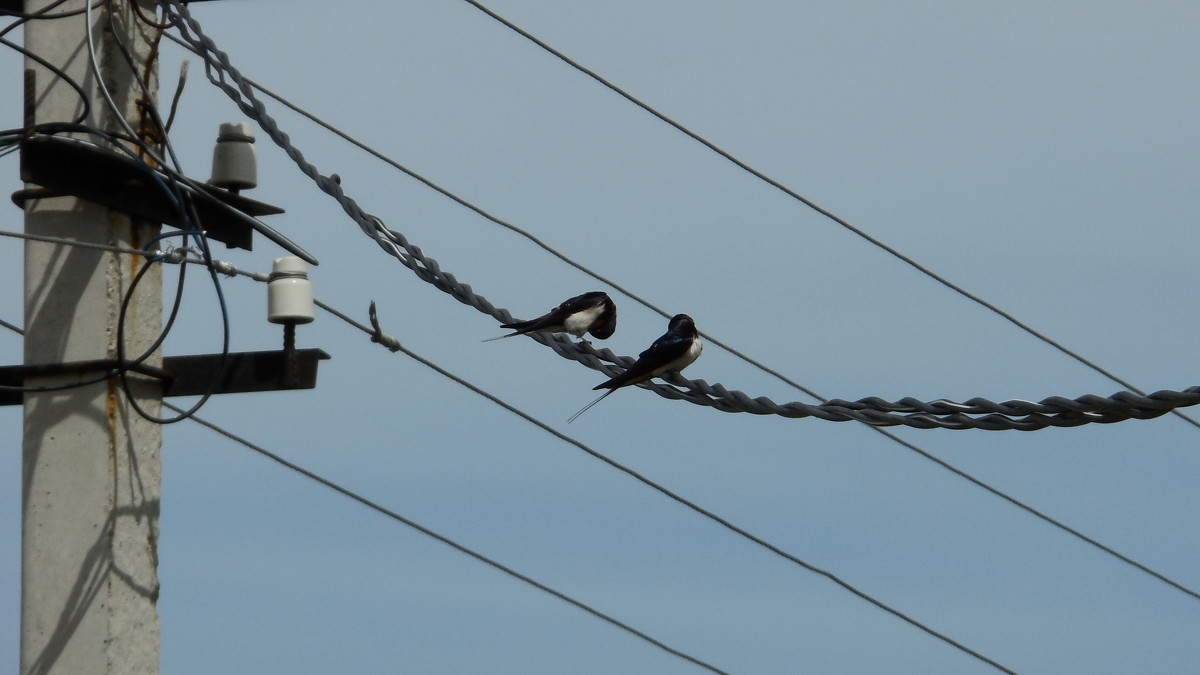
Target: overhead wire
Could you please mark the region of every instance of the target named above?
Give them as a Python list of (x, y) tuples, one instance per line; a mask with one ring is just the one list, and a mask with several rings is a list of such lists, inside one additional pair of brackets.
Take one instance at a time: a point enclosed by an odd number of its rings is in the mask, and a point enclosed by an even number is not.
[(108, 0), (96, 0), (95, 4), (89, 3), (84, 7), (52, 14), (50, 12), (68, 0), (57, 0), (38, 11), (31, 13), (7, 9), (0, 9), (0, 16), (10, 16), (17, 17), (16, 21), (0, 29), (0, 44), (8, 47), (37, 62), (63, 81), (79, 95), (82, 109), (74, 121), (79, 124), (88, 118), (91, 108), (91, 101), (81, 85), (60, 68), (22, 46), (16, 44), (3, 37), (9, 32), (31, 20), (57, 20), (84, 14), (94, 7), (98, 7)]
[[(827, 578), (862, 599), (946, 643), (1005, 672), (1012, 672), (999, 664), (862, 591), (832, 573), (808, 563), (674, 492), (649, 478), (553, 428), (512, 405), (446, 370), (406, 348), (393, 338), (382, 336), (377, 329), (370, 328), (354, 320), (347, 315), (319, 300), (314, 303), (325, 311), (369, 335), (375, 341), (403, 354), (452, 381), (518, 416), (557, 438), (575, 446), (589, 455), (626, 474), (671, 499), (771, 552), (804, 568)], [(174, 261), (208, 264), (218, 271), (230, 276), (241, 275), (263, 283), (269, 279), (268, 275), (243, 271), (230, 264), (218, 261), (190, 259), (176, 255)], [(191, 418), (207, 426), (207, 422), (195, 417), (195, 407), (189, 412), (165, 402), (164, 406), (181, 413), (176, 420)], [(149, 252), (132, 250), (127, 252), (144, 254)], [(60, 243), (73, 244), (72, 240), (64, 240)]]
[[(143, 410), (127, 387), (127, 376), (129, 372), (144, 373), (143, 365), (152, 355), (168, 334), (181, 305), (182, 284), (177, 285), (175, 299), (165, 325), (154, 342), (136, 358), (128, 359), (124, 349), (125, 342), (123, 333), (129, 300), (144, 274), (156, 263), (166, 263), (179, 264), (187, 262), (186, 256), (190, 251), (198, 255), (200, 250), (190, 248), (178, 249), (171, 247), (165, 250), (147, 248), (163, 239), (184, 234), (179, 232), (170, 233), (153, 238), (140, 249), (24, 232), (0, 231), (0, 236), (9, 237), (118, 254), (134, 255), (146, 258), (147, 263), (140, 266), (122, 300), (118, 322), (117, 357), (112, 366), (99, 375), (65, 384), (30, 386), (0, 385), (0, 390), (33, 393), (77, 389), (115, 378), (119, 378), (132, 406), (152, 421), (165, 424), (180, 420), (169, 420), (150, 415)], [(25, 334), (25, 330), (1, 320), (0, 323), (21, 335)]]
[[(126, 359), (124, 335), (125, 318), (132, 292), (153, 263), (163, 261), (168, 254), (156, 249), (151, 251), (147, 247), (166, 237), (177, 236), (183, 233), (171, 233), (154, 238), (139, 248), (77, 240), (25, 232), (0, 231), (0, 236), (11, 237), (110, 253), (136, 255), (147, 259), (147, 263), (140, 266), (130, 287), (124, 295), (118, 320), (117, 357), (112, 367), (96, 376), (60, 385), (19, 386), (1, 385), (0, 389), (30, 393), (67, 390), (81, 388), (116, 378), (129, 395), (128, 399), (136, 412), (156, 422), (166, 423), (170, 421), (149, 415), (127, 389), (129, 372), (140, 372), (142, 364), (150, 358), (157, 347), (166, 337), (180, 308), (185, 270), (181, 268), (175, 299), (165, 325), (151, 347), (135, 359)], [(37, 124), (32, 130), (35, 134), (82, 133), (98, 137), (106, 142), (108, 146), (137, 160), (136, 155), (121, 140), (137, 145), (141, 141), (133, 137), (111, 134), (80, 123), (54, 123)], [(173, 203), (180, 209), (178, 198), (156, 174), (151, 174)]]
[[(22, 23), (32, 20), (48, 20), (83, 14), (88, 62), (100, 92), (118, 121), (129, 135), (123, 139), (82, 124), (91, 114), (90, 99), (79, 84), (64, 71), (40, 56), (4, 40), (5, 44), (24, 54), (52, 72), (73, 88), (80, 96), (83, 108), (79, 116), (71, 124), (53, 123), (36, 125), (32, 131), (36, 133), (58, 133), (64, 131), (89, 133), (105, 139), (112, 147), (131, 155), (130, 150), (120, 140), (128, 141), (143, 151), (150, 151), (139, 134), (133, 130), (125, 120), (122, 112), (116, 105), (100, 73), (93, 35), (92, 11), (109, 1), (99, 0), (95, 3), (89, 2), (81, 8), (56, 14), (48, 13), (63, 2), (56, 2), (35, 13), (20, 13), (20, 19), (0, 31), (0, 37)], [(117, 377), (128, 394), (128, 372), (149, 358), (168, 333), (179, 310), (186, 267), (181, 267), (176, 297), (166, 324), (151, 348), (136, 359), (127, 362), (124, 352), (124, 334), (125, 318), (132, 292), (152, 265), (148, 263), (140, 268), (123, 299), (118, 323), (117, 362), (121, 366), (99, 376), (65, 385), (33, 387), (4, 387), (26, 392), (49, 391), (80, 387)], [(146, 250), (76, 241), (55, 241), (76, 246), (117, 253), (147, 254)], [(147, 87), (154, 54), (152, 53), (143, 77), (135, 79), (147, 95), (144, 102), (150, 104)], [(131, 394), (128, 399), (139, 414), (161, 424), (172, 421), (150, 416)], [(172, 202), (178, 206), (181, 199), (154, 173), (155, 179), (167, 193)], [(117, 37), (117, 43), (131, 69), (137, 69), (129, 52)], [(56, 238), (25, 234), (24, 239), (48, 241)], [(111, 28), (114, 20), (111, 10), (108, 15)], [(190, 215), (180, 210), (186, 223)], [(175, 181), (168, 172), (168, 181)], [(119, 31), (113, 30), (114, 39)]]
[[(0, 232), (0, 235), (114, 253), (130, 254), (145, 257), (148, 262), (139, 267), (122, 299), (117, 325), (117, 366), (101, 375), (65, 385), (26, 387), (2, 386), (6, 391), (40, 392), (78, 388), (114, 378), (118, 379), (132, 407), (140, 416), (159, 424), (175, 423), (184, 418), (161, 418), (144, 409), (130, 390), (129, 375), (148, 359), (167, 337), (181, 308), (186, 270), (181, 266), (174, 299), (167, 320), (154, 341), (142, 354), (133, 359), (126, 359), (125, 328), (129, 304), (135, 290), (155, 262), (182, 262), (171, 258), (172, 250), (164, 251), (147, 248), (167, 237), (196, 237), (200, 248), (195, 250), (200, 256), (208, 256), (207, 241), (199, 229), (185, 229), (155, 236), (139, 249), (29, 233)], [(65, 132), (90, 134), (105, 140), (109, 147), (140, 161), (140, 157), (120, 141), (137, 145), (145, 143), (140, 137), (118, 136), (78, 123), (45, 123), (34, 126), (33, 133), (50, 135)], [(159, 168), (165, 172), (165, 179), (156, 173), (150, 173), (154, 183), (161, 188), (182, 217), (184, 224), (200, 222), (187, 195), (176, 191), (167, 183), (174, 183), (179, 174), (172, 172), (168, 166), (159, 164)], [(229, 319), (222, 291), (214, 272), (209, 271), (214, 280), (222, 313), (223, 337), (223, 355), (228, 353)], [(221, 377), (219, 368), (214, 374), (208, 390), (196, 403), (192, 410), (199, 409), (215, 391)]]
[[(1005, 667), (861, 590), (828, 571), (811, 564), (740, 527), (632, 469), (588, 446), (580, 441), (557, 430), (529, 414), (408, 349), (396, 339), (382, 334), (378, 327), (368, 327), (321, 301), (315, 300), (317, 306), (370, 336), (372, 341), (380, 343), (392, 351), (401, 353), (447, 379), (532, 424), (541, 430), (581, 450), (590, 456), (631, 477), (674, 501), (753, 543), (807, 570), (823, 576), (861, 599), (919, 629), (945, 643), (1004, 672), (1011, 672)], [(374, 307), (372, 307), (372, 319), (374, 322)]]
[[(109, 106), (111, 107), (117, 118), (130, 134), (134, 136), (140, 136), (139, 132), (135, 132), (124, 119), (116, 105), (110, 93), (103, 84), (101, 74), (98, 69), (96, 53), (94, 45), (92, 41), (91, 28), (92, 23), (91, 18), (91, 13), (92, 5), (88, 4), (83, 11), (85, 12), (87, 20), (88, 38), (88, 46), (91, 59), (90, 62), (93, 68), (93, 71), (98, 81), (101, 83), (99, 88)], [(128, 305), (129, 298), (132, 296), (134, 290), (147, 270), (151, 269), (151, 265), (144, 265), (139, 271), (127, 292), (125, 299), (122, 306), (122, 320), (119, 325), (119, 335), (120, 333), (120, 326), (123, 326), (123, 318)], [(854, 591), (865, 599), (870, 601), (889, 611), (896, 612), (879, 603), (868, 596), (857, 591), (851, 587), (847, 586), (850, 590)], [(165, 337), (167, 332), (163, 332), (156, 342), (148, 351), (148, 353), (153, 351), (161, 342)], [(185, 418), (195, 411), (199, 406), (197, 406), (190, 411), (184, 412), (175, 421)], [(833, 576), (809, 566), (813, 570), (822, 573), (845, 586), (845, 584)], [(146, 251), (120, 251), (123, 252), (134, 252), (142, 254), (146, 254)], [(225, 348), (228, 349), (228, 334), (226, 331), (226, 343)], [(218, 283), (217, 290), (219, 297), (220, 295), (221, 291)], [(110, 22), (112, 19), (112, 15), (110, 11), (109, 16)], [(118, 339), (119, 344), (123, 344), (123, 340)], [(222, 298), (222, 309), (224, 310), (223, 296)], [(998, 664), (988, 661), (990, 663), (999, 667)], [(161, 420), (155, 420), (161, 423), (166, 423)], [(168, 331), (171, 321), (168, 321)], [(173, 409), (179, 410), (173, 406), (169, 406)], [(128, 60), (129, 56), (126, 51), (126, 57)], [(430, 364), (426, 364), (432, 367), (437, 367)], [(801, 564), (807, 566), (807, 565), (797, 560)], [(188, 233), (183, 233), (186, 238)], [(182, 282), (179, 287), (182, 289)], [(903, 615), (896, 614), (903, 618)], [(226, 326), (228, 324), (226, 316)], [(971, 653), (974, 655), (979, 656), (977, 654)], [(206, 247), (202, 246), (202, 250)], [(207, 257), (207, 253), (205, 250), (205, 254)], [(532, 418), (527, 418), (532, 421)], [(160, 122), (160, 129), (162, 126)], [(111, 247), (114, 249), (117, 247)], [(174, 318), (172, 314), (172, 320)], [(413, 355), (416, 358), (420, 358)]]
[[(731, 163), (738, 168), (774, 188), (878, 248), (952, 291), (994, 313), (1034, 337), (1112, 381), (1137, 394), (1145, 395), (1144, 391), (1018, 319), (1010, 313), (929, 269), (909, 256), (835, 214), (777, 180), (770, 177), (721, 147), (636, 97), (611, 81), (573, 59), (476, 0), (462, 0), (537, 46), (683, 134)], [(1200, 430), (1200, 422), (1179, 411), (1172, 412)]]
[[(1004, 672), (1011, 672), (1003, 666), (861, 590), (828, 571), (815, 566), (755, 535), (604, 454), (546, 424), (527, 413), (404, 347), (398, 340), (385, 335), (379, 330), (373, 304), (371, 310), (371, 319), (377, 325), (373, 328), (356, 321), (344, 313), (318, 299), (313, 299), (316, 306), (369, 336), (373, 341), (381, 344), (394, 352), (399, 352), (448, 379), (497, 405), (559, 439), (576, 447), (590, 456), (631, 477), (676, 502), (755, 544), (807, 570), (825, 577), (861, 599), (942, 641)], [(223, 272), (229, 275), (242, 275), (258, 281), (267, 281), (266, 275), (244, 272), (226, 264)]]
[[(966, 472), (914, 444), (889, 434), (889, 438), (928, 460), (1053, 526), (1192, 597), (1200, 600), (1200, 593), (1131, 558)], [(736, 529), (719, 518), (679, 498), (668, 490), (650, 481), (639, 474), (580, 444), (518, 410), (510, 408), (506, 403), (446, 372), (445, 376), (517, 414), (559, 438), (576, 445), (581, 449), (653, 488), (728, 527), (738, 533), (806, 567), (805, 563), (775, 548), (766, 542), (759, 542), (749, 533)], [(372, 336), (372, 340), (384, 345), (393, 351), (403, 351), (409, 355), (399, 342), (382, 334), (377, 323), (371, 329), (317, 299), (317, 306), (352, 326)], [(219, 271), (231, 277), (241, 275), (262, 283), (270, 280), (268, 275), (243, 271), (229, 263), (214, 261)], [(434, 364), (425, 364), (441, 374), (445, 371)], [(371, 317), (375, 324), (375, 308), (372, 302)], [(186, 259), (182, 262), (204, 262)], [(421, 359), (413, 353), (413, 359)], [(881, 432), (885, 430), (871, 427)]]
[[(448, 273), (442, 272), (436, 261), (424, 255), (418, 247), (411, 245), (401, 233), (386, 228), (379, 219), (364, 212), (355, 201), (346, 195), (339, 181), (320, 174), (278, 128), (243, 76), (229, 63), (229, 59), (203, 32), (198, 24), (177, 0), (164, 0), (182, 20), (179, 27), (189, 48), (204, 60), (206, 73), (211, 81), (234, 100), (242, 111), (254, 119), (320, 189), (338, 201), (348, 215), (386, 252), (394, 256), (420, 278), (436, 286), (462, 302), (506, 322), (512, 319), (507, 310), (497, 308)], [(606, 367), (601, 360), (626, 365), (633, 361), (628, 357), (617, 357), (607, 350), (597, 351), (588, 345), (580, 346), (565, 340), (539, 335), (533, 338), (563, 356), (603, 371)], [(988, 485), (989, 490), (1031, 514), (1094, 546), (1097, 542)], [(886, 436), (956, 474), (982, 487), (985, 483), (910, 443), (873, 426)], [(640, 385), (665, 397), (683, 397), (676, 389), (656, 384)], [(1171, 585), (1197, 598), (1200, 594), (1168, 580)], [(1148, 569), (1124, 556), (1117, 557), (1144, 571)], [(699, 385), (676, 376), (673, 380), (691, 386)], [(236, 88), (226, 81), (226, 75), (237, 84)], [(1099, 546), (1103, 552), (1112, 552), (1107, 547)], [(1155, 572), (1156, 578), (1167, 579)]]
[[(257, 447), (251, 446), (254, 449), (275, 460), (329, 487), (361, 502), (394, 518), (450, 545), (457, 549), (475, 557), (504, 571), (512, 572), (503, 567), (480, 556), (460, 546), (405, 519), (347, 491), (299, 467), (290, 464), (278, 457)], [(706, 664), (683, 653), (666, 646), (644, 634), (630, 628), (605, 616), (586, 606), (541, 585), (536, 582), (518, 574), (513, 573), (516, 577), (534, 585), (537, 587), (565, 600), (595, 615), (631, 632), (655, 645), (665, 649), (669, 652), (692, 662), (700, 666), (715, 672), (724, 672)], [(59, 243), (67, 243), (111, 252), (132, 254), (148, 256), (150, 252), (144, 249), (133, 249), (115, 246), (93, 245), (87, 242), (65, 241)], [(125, 298), (122, 304), (122, 319), (119, 323), (119, 336), (121, 332), (120, 328), (124, 323), (124, 316), (127, 309), (129, 300), (141, 279), (146, 272), (152, 268), (151, 264), (142, 266), (127, 290)], [(849, 586), (840, 580), (826, 572), (807, 565), (801, 561), (796, 560), (801, 564), (827, 576), (869, 601), (911, 622), (911, 620), (870, 597)], [(192, 415), (199, 406), (194, 407), (189, 411), (185, 411), (168, 403), (164, 405), (180, 413), (180, 415), (175, 421), (189, 417), (193, 417), (196, 421), (221, 433), (228, 435), (227, 433)], [(94, 47), (91, 43), (90, 27), (91, 23), (90, 12), (91, 7), (90, 4), (87, 8), (89, 31), (89, 48), (91, 53), (93, 68), (96, 68), (96, 56)], [(113, 108), (114, 112), (118, 112), (115, 104), (109, 92), (101, 84), (101, 90), (105, 97), (109, 106)], [(161, 342), (166, 336), (166, 332), (164, 331), (154, 345), (147, 350), (147, 353), (152, 352)], [(122, 116), (118, 113), (117, 117), (131, 134), (135, 134), (131, 127), (124, 121)], [(403, 350), (408, 354), (414, 358), (436, 369), (436, 366), (428, 362), (421, 360), (420, 357)], [(53, 238), (42, 238), (30, 235), (29, 239), (38, 239), (45, 241)], [(1006, 672), (1011, 672), (988, 660), (984, 659), (986, 661)], [(732, 529), (737, 529), (725, 521), (718, 520)], [(606, 458), (591, 451), (593, 454), (602, 459), (612, 462)], [(694, 508), (699, 510), (699, 508), (684, 500), (683, 503), (690, 505)], [(117, 343), (123, 346), (123, 339), (119, 338)], [(968, 650), (967, 651), (976, 657), (980, 656)], [(168, 322), (168, 328), (173, 319), (173, 315)], [(22, 332), (19, 328), (12, 326), (13, 329)], [(941, 637), (935, 632), (930, 631), (933, 635)], [(759, 542), (770, 547), (770, 545), (759, 540)], [(167, 423), (162, 420), (155, 420), (161, 423)], [(536, 421), (526, 416), (524, 416), (531, 421)], [(514, 409), (514, 412), (525, 415)], [(240, 440), (235, 437), (229, 436), (235, 440)], [(96, 72), (98, 80), (100, 73)], [(925, 628), (919, 624), (914, 624), (920, 627)], [(951, 640), (951, 644), (958, 645)], [(622, 469), (624, 468), (619, 465), (615, 465)], [(182, 289), (182, 282), (179, 287)], [(188, 233), (183, 233), (185, 237)]]
[[(213, 423), (193, 414), (188, 417), (195, 422), (297, 473), (362, 505), (446, 545), (507, 575), (571, 605), (670, 654), (711, 672), (727, 675), (725, 671), (680, 650), (672, 647), (642, 631), (603, 612), (467, 547), (357, 493), (296, 464)], [(164, 401), (164, 406), (183, 414), (182, 409)]]
[[(641, 296), (634, 291), (586, 266), (555, 248), (529, 231), (482, 208), (347, 133), (252, 79), (243, 76), (246, 83), (256, 90), (370, 155), (490, 222), (505, 228), (524, 238), (566, 264), (619, 292), (639, 304), (665, 318), (670, 318), (672, 314)], [(788, 378), (781, 373), (756, 360), (707, 332), (700, 331), (701, 336), (707, 341), (764, 372), (771, 375), (821, 402), (826, 400), (812, 390)], [(180, 38), (167, 32), (166, 37), (199, 56), (199, 51)]]
[[(575, 269), (612, 288), (641, 305), (665, 318), (670, 318), (672, 314), (641, 296), (632, 290), (573, 259), (522, 227), (497, 216), (460, 196), (423, 175), (397, 161), (250, 78), (243, 76), (244, 80), (249, 86), (363, 151), (481, 217), (514, 232)], [(821, 402), (827, 401), (814, 391), (788, 378), (781, 373), (756, 360), (707, 332), (700, 331), (701, 336), (709, 342), (762, 371), (771, 375)], [(173, 34), (165, 33), (166, 37), (197, 55), (203, 55), (199, 50)]]
[[(139, 100), (143, 123), (149, 120), (157, 127), (157, 133), (150, 134), (166, 151), (174, 170), (147, 141), (147, 131), (133, 129), (114, 100), (101, 73), (93, 37), (91, 5), (85, 7), (85, 32), (89, 62), (99, 90), (117, 121), (133, 139), (140, 152), (150, 157), (154, 166), (163, 170), (171, 184), (186, 183), (196, 190), (197, 184), (183, 174), (181, 164), (171, 143), (149, 87), (153, 66), (158, 54), (158, 38), (154, 39), (141, 72), (128, 46), (123, 43), (111, 1), (107, 14), (111, 38), (131, 71), (132, 78), (143, 94)], [(230, 323), (227, 306), (219, 277), (210, 266), (207, 270), (217, 298), (222, 320), (222, 338), (221, 359), (210, 380), (207, 390), (188, 411), (175, 418), (164, 418), (145, 411), (131, 391), (127, 370), (122, 370), (119, 379), (128, 401), (138, 415), (159, 425), (179, 422), (203, 407), (216, 391), (228, 361), (230, 350)], [(189, 196), (173, 187), (168, 189), (174, 196), (185, 226), (180, 233), (185, 245), (189, 237), (195, 236), (202, 256), (210, 258), (208, 242)], [(168, 319), (158, 337), (139, 359), (146, 359), (162, 344), (173, 325), (179, 309), (184, 287), (186, 266), (181, 266), (176, 291), (176, 299)], [(124, 331), (129, 303), (138, 284), (149, 270), (149, 266), (143, 266), (136, 274), (122, 301), (118, 322), (118, 359), (124, 358)], [(150, 22), (137, 7), (133, 19), (151, 27), (159, 37), (172, 22)], [(136, 2), (130, 2), (129, 7), (136, 7)], [(189, 230), (187, 223), (195, 225)]]
[(67, 75), (64, 71), (40, 56), (35, 54), (23, 47), (3, 37), (3, 32), (0, 32), (0, 45), (8, 47), (35, 61), (52, 72), (74, 90), (78, 94), (83, 105), (74, 122), (82, 122), (89, 117), (91, 104), (85, 92), (79, 83)]
[(109, 102), (112, 103), (112, 99), (111, 101), (109, 97)]
[[(1037, 411), (1015, 420), (999, 412), (984, 411), (982, 418), (973, 416), (968, 409), (956, 408), (945, 414), (924, 412), (902, 415), (845, 406), (815, 406), (798, 402), (778, 404), (766, 397), (753, 398), (742, 392), (700, 380), (689, 380), (677, 375), (662, 378), (674, 387), (647, 380), (636, 385), (671, 400), (682, 400), (723, 411), (801, 418), (811, 416), (831, 421), (857, 421), (880, 426), (908, 425), (917, 428), (976, 429), (1034, 431), (1048, 426), (1069, 427), (1092, 423), (1111, 423), (1133, 418), (1144, 419), (1155, 417), (1181, 406), (1200, 404), (1200, 390), (1183, 392), (1163, 391), (1136, 399), (1138, 404), (1103, 402), (1098, 409), (1079, 400), (1059, 409), (1046, 399)], [(425, 254), (401, 233), (386, 227), (381, 219), (365, 212), (344, 190), (338, 178), (321, 174), (278, 126), (239, 71), (229, 61), (228, 56), (215, 45), (179, 0), (164, 0), (181, 19), (177, 25), (183, 36), (204, 60), (207, 77), (254, 120), (316, 186), (339, 203), (345, 212), (380, 248), (396, 258), (418, 276), (464, 303), (505, 323), (513, 319), (506, 309), (496, 307)], [(538, 336), (537, 340), (565, 358), (572, 359), (610, 376), (630, 366), (634, 359), (584, 344)], [(1005, 407), (1022, 402), (1007, 401)], [(1045, 408), (1057, 408), (1047, 415)]]
[(32, 233), (0, 230), (0, 236), (41, 242), (58, 244), (99, 251), (144, 256), (161, 255), (163, 251), (156, 251), (152, 252), (144, 248), (136, 248), (105, 244)]

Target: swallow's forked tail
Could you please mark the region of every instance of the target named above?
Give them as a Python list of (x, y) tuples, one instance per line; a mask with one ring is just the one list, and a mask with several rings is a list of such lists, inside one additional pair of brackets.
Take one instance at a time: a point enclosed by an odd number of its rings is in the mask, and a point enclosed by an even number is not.
[(608, 390), (576, 413), (572, 417), (568, 419), (568, 424), (572, 422), (589, 409), (614, 392), (616, 388)]

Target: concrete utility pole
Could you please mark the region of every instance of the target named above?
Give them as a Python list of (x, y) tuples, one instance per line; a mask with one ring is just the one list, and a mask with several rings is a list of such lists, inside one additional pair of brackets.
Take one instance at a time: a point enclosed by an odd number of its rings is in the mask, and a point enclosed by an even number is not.
[[(137, 415), (115, 378), (77, 388), (24, 394), (22, 568), (20, 667), (22, 675), (158, 673), (159, 662), (157, 548), (161, 468), (161, 427)], [(30, 241), (25, 246), (25, 366), (116, 359), (119, 309), (134, 274), (147, 262), (140, 257)], [(137, 81), (146, 65), (152, 29), (135, 16), (129, 2), (138, 1), (147, 17), (155, 15), (152, 0), (113, 0), (91, 10), (94, 45), (102, 77), (123, 117), (136, 130), (142, 125), (137, 100), (143, 95)], [(159, 232), (159, 225), (133, 221), (127, 216), (69, 196), (27, 200), (25, 207), (25, 232), (136, 248)], [(109, 132), (125, 132), (101, 93), (91, 67), (84, 13), (68, 18), (30, 21), (24, 25), (26, 48), (62, 69), (90, 95), (91, 115), (84, 123)], [(143, 278), (130, 305), (124, 329), (127, 358), (135, 358), (152, 344), (162, 326), (161, 272), (154, 268)], [(36, 72), (36, 123), (70, 122), (84, 109), (77, 93), (54, 73), (28, 58), (25, 67)], [(161, 383), (131, 374), (131, 388), (144, 411), (160, 414)], [(25, 379), (26, 387), (50, 387), (93, 380), (106, 371), (101, 370)], [(89, 0), (67, 0), (49, 13), (82, 12)], [(119, 51), (115, 39), (127, 46), (138, 65), (135, 74)], [(26, 0), (24, 12), (34, 13), (52, 4), (52, 0)], [(157, 92), (157, 74), (151, 69), (151, 95)], [(108, 12), (114, 12), (115, 33), (110, 29)], [(157, 365), (162, 357), (157, 353), (147, 364)]]

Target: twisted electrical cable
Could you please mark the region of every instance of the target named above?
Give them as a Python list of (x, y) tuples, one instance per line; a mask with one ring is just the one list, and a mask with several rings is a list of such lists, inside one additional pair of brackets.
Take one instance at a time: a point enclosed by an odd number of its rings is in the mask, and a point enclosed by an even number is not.
[[(483, 217), (524, 237), (580, 271), (620, 291), (632, 299), (665, 317), (668, 313), (563, 254), (520, 227), (493, 215), (427, 179), (258, 83), (248, 78), (243, 78), (250, 86), (350, 143)], [(957, 476), (966, 480), (1057, 528), (1199, 600), (1200, 594), (1063, 523), (928, 452), (882, 427), (872, 425), (872, 430)], [(809, 389), (707, 334), (702, 333), (705, 339), (721, 347), (750, 364), (824, 403), (829, 401)], [(168, 33), (167, 37), (197, 55), (202, 53), (184, 40)], [(234, 268), (233, 273), (246, 274)]]
[[(476, 0), (463, 1), (560, 60), (731, 163), (741, 170), (772, 187), (909, 266), (948, 289), (994, 313), (1023, 331), (1114, 382), (1137, 394), (1145, 394), (1140, 389), (1032, 327), (997, 306), (936, 273), (902, 252), (847, 221), (782, 183), (760, 171), (721, 147), (636, 97), (619, 86), (578, 62)], [(1170, 411), (1199, 429), (1200, 422), (1176, 410)]]
[(501, 399), (406, 348), (395, 338), (381, 333), (373, 302), (369, 313), (374, 326), (369, 328), (323, 302), (315, 300), (317, 306), (370, 336), (372, 340), (395, 352), (399, 352), (442, 376), (497, 405), (559, 439), (576, 447), (591, 456), (628, 475), (685, 507), (703, 516), (755, 544), (807, 570), (825, 577), (861, 599), (973, 657), (1003, 672), (1012, 672), (1007, 668), (875, 598), (828, 571), (806, 562), (693, 502), (577, 440), (559, 431)]
[[(314, 166), (307, 162), (265, 110), (263, 103), (255, 97), (251, 85), (229, 62), (228, 57), (215, 46), (177, 0), (163, 0), (171, 5), (183, 21), (175, 19), (185, 44), (204, 60), (207, 77), (265, 130), (272, 139), (320, 189), (336, 199), (350, 217), (386, 252), (394, 256), (420, 278), (467, 304), (504, 322), (510, 321), (512, 317), (506, 310), (496, 308), (447, 273), (442, 273), (436, 262), (423, 256), (419, 248), (408, 243), (401, 233), (386, 229), (380, 220), (368, 215), (351, 199), (344, 194), (339, 181), (321, 175)], [(878, 426), (872, 426), (876, 431), (953, 473), (1000, 497), (1040, 519), (1198, 599), (1200, 594), (1133, 560), (1029, 506)], [(537, 335), (532, 337), (565, 358), (574, 359), (599, 370), (608, 367), (594, 354), (583, 354), (583, 347), (557, 337)], [(666, 397), (679, 392), (651, 382), (639, 384)], [(628, 366), (633, 360), (625, 356), (619, 365)], [(237, 88), (226, 81), (226, 74), (237, 83)]]
[[(1180, 407), (1200, 404), (1200, 391), (1195, 388), (1181, 392), (1161, 391), (1134, 402), (1119, 393), (1099, 410), (1073, 404), (1054, 409), (1051, 402), (1044, 402), (1046, 412), (1034, 412), (1015, 419), (993, 412), (976, 417), (960, 409), (944, 414), (917, 412), (906, 414), (843, 406), (812, 405), (796, 402), (781, 405), (765, 397), (753, 398), (742, 392), (676, 375), (666, 379), (680, 388), (649, 382), (638, 385), (668, 399), (681, 400), (727, 412), (780, 415), (793, 418), (814, 417), (830, 421), (857, 421), (874, 426), (904, 425), (919, 428), (1011, 430), (1032, 431), (1052, 426), (1071, 427), (1091, 423), (1110, 423), (1132, 419), (1151, 419)], [(204, 61), (207, 77), (257, 123), (317, 187), (336, 200), (346, 213), (380, 248), (397, 259), (420, 278), (462, 302), (505, 323), (513, 318), (507, 309), (497, 307), (450, 274), (397, 231), (387, 228), (379, 218), (365, 212), (355, 200), (346, 195), (338, 179), (321, 174), (278, 126), (255, 94), (252, 86), (230, 62), (228, 57), (208, 38), (180, 0), (162, 0), (169, 4), (181, 36)], [(563, 357), (571, 359), (611, 376), (632, 363), (632, 357), (618, 356), (607, 349), (597, 350), (588, 344), (578, 345), (562, 337), (540, 336), (534, 337)]]
[[(880, 427), (871, 428), (928, 460), (1053, 526), (1196, 599), (1200, 599), (1200, 594), (1157, 571), (1127, 556), (962, 470)], [(500, 400), (430, 363), (427, 366), (529, 421), (550, 433), (579, 447), (583, 450), (653, 488), (759, 544), (809, 569), (813, 568), (765, 542), (686, 501), (629, 469), (586, 447)], [(372, 328), (367, 327), (319, 300), (315, 303), (324, 310), (352, 326), (370, 335), (372, 340), (394, 352), (401, 351), (410, 354), (395, 338), (384, 334), (379, 324), (373, 302), (369, 312)], [(269, 275), (244, 271), (227, 262), (188, 258), (183, 256), (187, 250), (171, 251), (177, 262), (208, 264), (221, 273), (231, 277), (243, 276), (259, 282), (268, 282)], [(425, 361), (412, 353), (412, 358)]]

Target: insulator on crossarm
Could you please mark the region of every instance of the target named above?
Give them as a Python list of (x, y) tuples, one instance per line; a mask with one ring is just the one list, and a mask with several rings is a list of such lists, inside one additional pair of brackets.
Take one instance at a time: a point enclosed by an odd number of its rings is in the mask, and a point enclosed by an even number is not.
[(235, 192), (257, 187), (257, 159), (251, 125), (247, 123), (222, 123), (213, 153), (212, 176), (209, 183), (215, 186)]
[(269, 277), (268, 286), (268, 321), (277, 324), (304, 324), (314, 321), (314, 305), (312, 285), (307, 276), (308, 264), (298, 257), (282, 257), (274, 260), (273, 270)]

